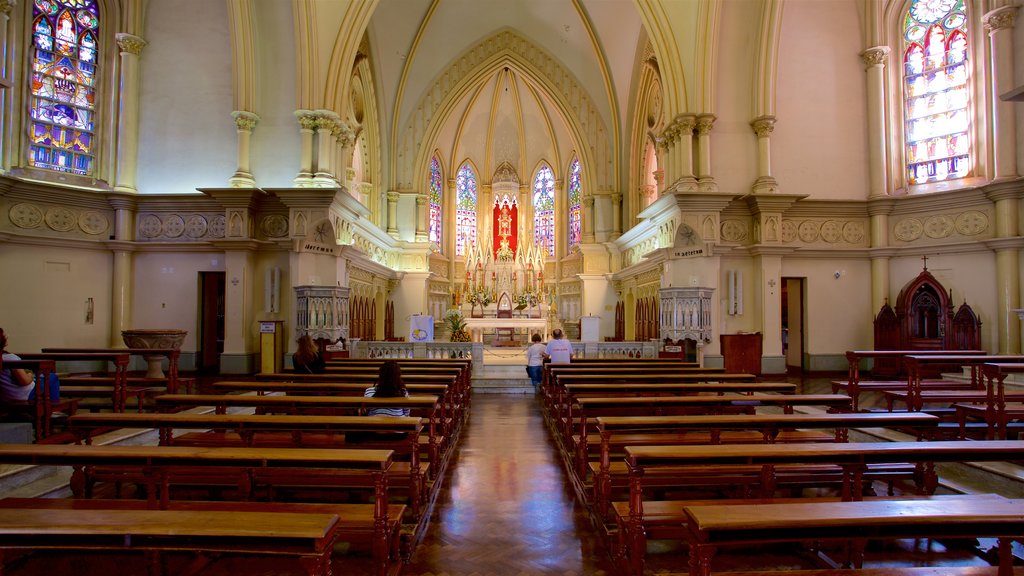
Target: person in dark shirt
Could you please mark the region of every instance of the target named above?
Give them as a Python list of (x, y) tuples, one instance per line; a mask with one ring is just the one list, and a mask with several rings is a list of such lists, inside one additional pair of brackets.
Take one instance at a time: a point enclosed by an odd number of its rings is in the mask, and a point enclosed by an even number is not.
[(325, 372), (325, 361), (318, 349), (318, 348), (309, 334), (301, 336), (298, 340), (298, 348), (293, 355), (293, 366), (295, 372), (313, 374)]

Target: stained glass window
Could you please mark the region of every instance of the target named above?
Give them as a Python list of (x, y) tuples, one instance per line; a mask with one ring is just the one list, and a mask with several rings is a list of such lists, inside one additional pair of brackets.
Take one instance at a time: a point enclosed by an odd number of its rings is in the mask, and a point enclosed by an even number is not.
[(970, 103), (967, 18), (964, 0), (913, 0), (904, 20), (903, 65), (907, 181), (913, 185), (965, 177), (971, 172), (970, 120), (969, 107)]
[(469, 164), (465, 163), (460, 168), (456, 177), (456, 244), (455, 248), (456, 256), (464, 256), (475, 248), (477, 228), (477, 179), (473, 170)]
[(30, 121), (30, 145), (29, 164), (40, 168), (83, 175), (92, 175), (94, 157), (95, 95), (99, 23), (99, 11), (96, 0), (33, 0), (33, 6), (31, 95), (29, 99)]
[(554, 236), (555, 229), (554, 222), (554, 176), (550, 166), (544, 165), (537, 171), (533, 185), (534, 233), (534, 245), (546, 247), (547, 255), (553, 256), (555, 243)]
[(578, 158), (574, 158), (570, 165), (568, 189), (568, 243), (570, 247), (579, 245), (581, 241), (581, 198), (582, 194), (581, 179), (581, 167)]
[(430, 168), (429, 199), (429, 241), (442, 247), (442, 200), (443, 182), (440, 162), (435, 155), (431, 160)]

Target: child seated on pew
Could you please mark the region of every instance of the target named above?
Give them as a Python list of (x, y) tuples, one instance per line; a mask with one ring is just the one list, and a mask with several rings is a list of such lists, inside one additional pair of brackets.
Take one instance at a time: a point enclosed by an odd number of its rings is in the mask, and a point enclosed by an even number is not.
[[(12, 369), (3, 368), (0, 372), (0, 402), (21, 402), (36, 399), (35, 377), (30, 371), (16, 368)], [(47, 382), (51, 402), (59, 402), (59, 380), (56, 373), (49, 373)], [(0, 327), (0, 351), (3, 361), (11, 361), (20, 360), (20, 357), (7, 351), (8, 340), (4, 331)]]

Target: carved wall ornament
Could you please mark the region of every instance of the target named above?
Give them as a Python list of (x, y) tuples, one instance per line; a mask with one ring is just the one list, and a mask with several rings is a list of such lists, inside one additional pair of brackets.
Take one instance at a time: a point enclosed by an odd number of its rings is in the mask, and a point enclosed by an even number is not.
[(38, 227), (43, 220), (43, 215), (39, 208), (29, 203), (20, 203), (11, 207), (9, 211), (9, 216), (13, 224), (21, 228), (29, 229)]
[(987, 32), (992, 32), (993, 30), (1008, 29), (1014, 27), (1015, 18), (1018, 7), (1014, 5), (1010, 5), (992, 11), (982, 16), (983, 23), (984, 27)]
[(218, 214), (210, 219), (208, 232), (211, 237), (216, 238), (222, 238), (225, 236), (226, 224), (226, 220), (224, 214)]
[(696, 126), (698, 135), (702, 136), (709, 135), (713, 127), (713, 125), (716, 119), (716, 116), (712, 114), (708, 114), (704, 115), (697, 116)]
[(316, 129), (318, 121), (318, 116), (314, 113), (308, 110), (298, 110), (294, 113), (297, 118), (301, 129), (305, 131), (313, 131)]
[(145, 238), (154, 238), (160, 235), (163, 225), (159, 217), (152, 214), (146, 214), (141, 216), (139, 220), (138, 231), (140, 235)]
[(16, 5), (16, 0), (0, 0), (0, 14), (8, 15)]
[(269, 238), (278, 238), (286, 236), (288, 231), (288, 222), (285, 216), (278, 214), (272, 214), (264, 217), (261, 224), (261, 229), (264, 235)]
[(979, 234), (988, 229), (988, 219), (987, 215), (979, 211), (972, 210), (961, 213), (957, 216), (955, 222), (955, 229), (961, 234), (967, 236), (971, 236)]
[(954, 227), (954, 223), (953, 219), (945, 215), (935, 215), (927, 218), (923, 224), (925, 236), (935, 239), (945, 238), (950, 235)]
[(767, 137), (771, 135), (774, 129), (774, 125), (776, 120), (774, 116), (763, 116), (753, 120), (750, 124), (755, 133), (758, 137)]
[(865, 230), (863, 225), (861, 222), (852, 221), (844, 223), (842, 232), (843, 238), (847, 243), (854, 244), (859, 244), (865, 239)]
[(781, 240), (785, 243), (793, 242), (798, 237), (798, 231), (796, 223), (791, 220), (783, 220), (781, 228)]
[(250, 132), (254, 129), (259, 120), (259, 116), (251, 112), (245, 111), (232, 111), (232, 117), (234, 118), (237, 129)]
[(805, 219), (798, 227), (798, 235), (801, 241), (808, 243), (816, 241), (819, 235), (819, 223)]
[(891, 50), (886, 46), (879, 46), (865, 50), (861, 55), (864, 62), (869, 66), (884, 65)]
[(141, 54), (142, 49), (147, 45), (147, 42), (141, 38), (137, 36), (125, 33), (117, 33), (115, 37), (116, 42), (122, 53), (132, 54), (137, 56)]
[(242, 237), (244, 233), (243, 228), (243, 222), (241, 214), (237, 211), (230, 211), (228, 218), (228, 237)]
[(823, 222), (820, 228), (820, 234), (822, 239), (829, 243), (838, 243), (842, 238), (842, 233), (840, 224), (832, 220)]
[(923, 225), (919, 219), (915, 218), (906, 218), (896, 223), (894, 229), (894, 233), (897, 238), (902, 241), (907, 242), (913, 241), (921, 237), (924, 230)]
[(180, 237), (183, 233), (185, 228), (184, 219), (179, 215), (173, 214), (166, 217), (163, 224), (163, 234), (169, 238), (175, 238)]
[(776, 242), (779, 240), (778, 233), (778, 219), (773, 216), (768, 218), (767, 218), (765, 226), (765, 240), (771, 242)]
[(713, 241), (717, 238), (716, 231), (715, 220), (710, 215), (704, 219), (703, 228), (703, 232), (702, 237), (707, 241)]
[(98, 235), (106, 232), (109, 226), (109, 220), (104, 214), (94, 211), (83, 211), (78, 218), (78, 224), (80, 229), (84, 232), (91, 235)]
[(184, 235), (189, 238), (193, 239), (197, 239), (205, 236), (208, 230), (208, 221), (204, 216), (197, 214), (193, 214), (186, 217), (184, 221)]
[(726, 220), (722, 222), (721, 229), (721, 235), (723, 240), (730, 242), (741, 242), (747, 238), (748, 232), (746, 224), (739, 220)]
[(52, 229), (59, 232), (68, 232), (75, 228), (77, 224), (77, 219), (74, 212), (69, 209), (62, 207), (50, 207), (45, 214), (45, 223)]

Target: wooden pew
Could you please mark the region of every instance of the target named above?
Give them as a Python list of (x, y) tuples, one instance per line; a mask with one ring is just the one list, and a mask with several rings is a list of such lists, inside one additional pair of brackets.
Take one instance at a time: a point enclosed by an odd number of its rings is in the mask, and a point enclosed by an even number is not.
[(780, 408), (787, 414), (793, 413), (794, 406), (815, 406), (828, 408), (829, 412), (849, 412), (852, 402), (851, 398), (844, 395), (822, 394), (801, 395), (791, 394), (771, 394), (741, 395), (722, 395), (670, 396), (640, 397), (598, 397), (578, 396), (574, 398), (573, 418), (577, 422), (571, 438), (576, 450), (576, 472), (581, 478), (586, 475), (591, 445), (601, 446), (602, 442), (599, 434), (596, 438), (589, 433), (598, 426), (598, 417), (621, 416), (665, 416), (695, 414), (753, 413), (755, 408), (768, 406)]
[(983, 356), (958, 354), (954, 355), (909, 355), (903, 358), (908, 371), (908, 409), (918, 411), (922, 410), (925, 393), (921, 375), (925, 367), (937, 365), (953, 365), (959, 367), (969, 366), (971, 370), (971, 383), (969, 387), (961, 384), (961, 389), (969, 388), (977, 391), (977, 398), (984, 397), (986, 402), (995, 403), (995, 390), (991, 389), (986, 390), (984, 380), (981, 375), (981, 366), (986, 363), (1013, 363), (1024, 362), (1024, 355), (991, 355)]
[(971, 417), (983, 420), (986, 426), (986, 439), (1006, 439), (1008, 426), (1012, 420), (1019, 420), (1024, 417), (1024, 403), (1019, 402), (1024, 394), (1019, 392), (1009, 393), (1005, 391), (1005, 379), (1012, 374), (1024, 374), (1024, 363), (986, 363), (981, 366), (981, 371), (986, 387), (986, 396), (984, 404), (959, 404), (955, 406), (961, 439), (966, 438), (967, 419)]
[[(542, 394), (548, 394), (554, 384), (552, 374), (561, 371), (568, 373), (575, 371), (582, 374), (591, 373), (602, 368), (623, 369), (630, 369), (638, 372), (644, 370), (658, 368), (688, 370), (701, 370), (698, 362), (684, 362), (679, 359), (665, 358), (611, 359), (593, 359), (577, 359), (569, 364), (553, 364), (549, 362), (543, 364), (541, 390)], [(713, 369), (712, 371), (724, 371), (724, 369)]]
[(51, 352), (18, 354), (23, 360), (52, 360), (56, 362), (79, 361), (108, 362), (114, 365), (113, 387), (109, 390), (114, 411), (123, 413), (127, 392), (127, 372), (130, 360), (130, 353), (118, 351), (114, 352)]
[[(780, 443), (789, 446), (795, 443), (830, 441), (840, 443), (847, 442), (849, 429), (866, 428), (897, 427), (913, 428), (925, 431), (939, 423), (939, 417), (920, 413), (820, 413), (816, 414), (777, 414), (635, 417), (598, 417), (598, 428), (600, 436), (600, 461), (589, 465), (594, 477), (593, 487), (594, 499), (603, 518), (607, 513), (614, 486), (627, 486), (629, 469), (624, 462), (613, 465), (611, 456), (614, 450), (626, 450), (627, 446), (633, 447), (694, 445), (773, 444)], [(789, 439), (784, 436), (789, 430), (827, 429), (834, 431), (829, 436), (793, 434)], [(723, 438), (723, 431), (753, 431), (758, 434), (751, 438)], [(695, 432), (701, 432), (694, 438), (687, 438)], [(764, 481), (756, 476), (753, 480)]]
[(849, 562), (858, 569), (863, 565), (866, 539), (940, 538), (949, 539), (999, 538), (1000, 565), (997, 574), (1009, 576), (1013, 573), (1011, 541), (1024, 532), (1024, 500), (1003, 501), (982, 498), (933, 501), (911, 500), (884, 500), (849, 502), (784, 503), (763, 505), (695, 506), (685, 508), (687, 529), (685, 538), (690, 547), (690, 576), (709, 576), (712, 572), (712, 562), (715, 552), (724, 548), (749, 547), (772, 543), (809, 541), (849, 543)]
[(67, 414), (73, 414), (77, 408), (77, 400), (63, 400), (56, 402), (50, 397), (48, 381), (49, 375), (55, 373), (55, 362), (51, 360), (21, 360), (4, 362), (0, 359), (0, 369), (22, 369), (32, 371), (35, 377), (35, 395), (33, 399), (21, 402), (15, 401), (5, 401), (0, 410), (11, 413), (26, 414), (32, 417), (34, 428), (34, 438), (37, 443), (44, 441), (53, 435), (52, 422), (52, 417), (55, 411), (62, 411)]
[[(644, 499), (644, 490), (668, 477), (668, 481), (678, 483), (680, 476), (688, 471), (705, 475), (701, 468), (713, 467), (716, 473), (723, 474), (732, 467), (736, 480), (760, 484), (762, 495), (771, 495), (781, 480), (801, 467), (809, 465), (836, 468), (836, 473), (815, 472), (824, 479), (837, 476), (842, 480), (841, 497), (845, 500), (859, 500), (864, 492), (864, 479), (873, 477), (876, 467), (911, 463), (916, 469), (914, 481), (920, 493), (933, 494), (939, 481), (933, 465), (938, 462), (1004, 461), (1018, 457), (1024, 447), (1024, 441), (949, 441), (945, 442), (885, 442), (773, 445), (627, 446), (625, 462), (629, 476), (629, 499), (627, 503), (613, 503), (616, 520), (628, 545), (630, 564), (642, 567), (646, 545), (645, 532), (657, 528), (659, 536), (680, 537), (679, 530), (687, 520), (671, 504), (653, 505)], [(661, 514), (652, 519), (654, 526), (645, 517), (648, 504)]]
[[(854, 410), (859, 410), (859, 396), (862, 391), (869, 390), (894, 390), (907, 389), (903, 381), (871, 381), (861, 382), (860, 375), (860, 364), (862, 360), (870, 358), (875, 359), (890, 359), (900, 361), (906, 356), (911, 354), (922, 355), (942, 355), (951, 353), (965, 355), (983, 355), (987, 353), (982, 350), (968, 350), (958, 351), (936, 350), (932, 351), (924, 350), (855, 350), (845, 352), (848, 363), (848, 378), (846, 382), (840, 381), (832, 381), (832, 393), (837, 393), (845, 388), (847, 394), (854, 398)], [(958, 383), (946, 381), (929, 381), (924, 384), (931, 389), (956, 388)]]
[[(168, 360), (168, 371), (166, 377), (162, 379), (157, 379), (141, 377), (128, 377), (126, 383), (129, 387), (134, 384), (147, 389), (165, 385), (167, 393), (178, 393), (180, 383), (179, 370), (180, 349), (176, 348), (159, 349), (119, 348), (49, 348), (42, 348), (42, 353), (126, 353), (137, 356), (165, 356)], [(82, 380), (75, 378), (67, 383), (71, 385), (96, 386), (101, 384), (114, 385), (112, 381), (107, 382), (106, 377), (86, 378)]]
[(145, 551), (151, 566), (160, 566), (159, 554), (164, 551), (183, 551), (225, 553), (258, 556), (289, 556), (296, 557), (304, 572), (310, 576), (329, 576), (331, 552), (338, 535), (339, 518), (336, 514), (200, 511), (170, 510), (63, 510), (22, 508), (18, 509), (0, 509), (0, 550), (62, 550)]

